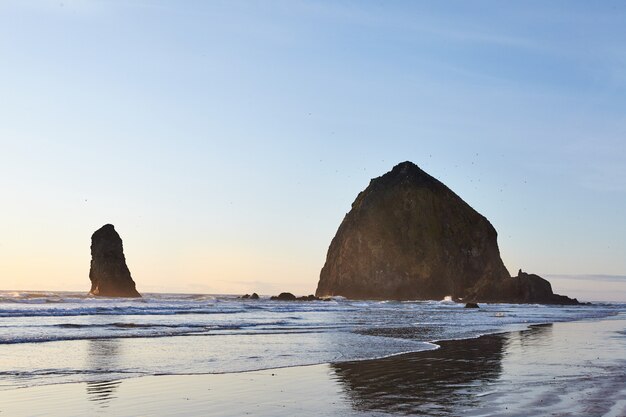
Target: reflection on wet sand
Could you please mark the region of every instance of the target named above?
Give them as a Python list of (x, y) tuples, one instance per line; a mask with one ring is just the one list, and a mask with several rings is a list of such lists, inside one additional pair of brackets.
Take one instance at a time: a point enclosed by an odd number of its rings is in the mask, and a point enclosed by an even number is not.
[(105, 408), (111, 400), (116, 398), (116, 392), (122, 381), (121, 380), (105, 378), (111, 373), (116, 364), (120, 349), (120, 341), (115, 339), (97, 339), (89, 341), (88, 355), (87, 360), (89, 369), (92, 369), (103, 376), (103, 380), (88, 382), (86, 383), (87, 400), (98, 403), (101, 407)]
[(97, 402), (103, 407), (107, 407), (111, 400), (116, 398), (115, 394), (121, 382), (120, 380), (111, 380), (113, 381), (91, 382), (87, 382), (86, 385), (87, 397), (89, 401)]
[(547, 324), (535, 325), (524, 331), (509, 334), (508, 336), (509, 345), (516, 341), (519, 342), (521, 348), (524, 349), (528, 348), (535, 349), (539, 346), (546, 346), (552, 343), (551, 339), (553, 324), (548, 322)]
[(333, 364), (335, 375), (344, 385), (346, 393), (356, 411), (384, 411), (394, 413), (446, 415), (456, 410), (461, 406), (471, 406), (476, 394), (484, 389), (485, 383), (497, 379), (501, 371), (501, 359), (506, 339), (506, 335), (493, 335), (475, 339), (447, 342), (440, 342), (441, 348), (436, 350), (402, 355), (376, 360)]
[(499, 378), (502, 371), (502, 360), (512, 339), (534, 343), (550, 334), (551, 325), (533, 327), (519, 333), (489, 335), (474, 339), (438, 342), (440, 349), (407, 354), (376, 360), (339, 363), (332, 365), (336, 379), (342, 383), (345, 394), (355, 410), (362, 412), (381, 412), (426, 415), (456, 415), (460, 409), (476, 407), (480, 400), (481, 394), (489, 390), (490, 385)]

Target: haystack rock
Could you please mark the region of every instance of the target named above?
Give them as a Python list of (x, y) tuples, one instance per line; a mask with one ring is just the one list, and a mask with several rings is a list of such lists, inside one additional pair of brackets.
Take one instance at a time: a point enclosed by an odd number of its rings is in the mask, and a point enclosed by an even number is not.
[(575, 300), (553, 294), (549, 283), (540, 277), (527, 275), (511, 278), (500, 257), (496, 231), (489, 221), (466, 203), (446, 186), (410, 162), (402, 162), (384, 175), (372, 180), (367, 188), (358, 195), (350, 211), (345, 217), (330, 245), (315, 296), (322, 297), (337, 295), (355, 299), (440, 300), (447, 296), (465, 301), (575, 303)]
[(119, 235), (111, 224), (107, 224), (92, 234), (91, 253), (92, 257), (89, 277), (92, 283), (91, 287), (90, 294), (98, 296), (117, 297), (141, 297), (136, 288), (125, 260), (122, 241)]

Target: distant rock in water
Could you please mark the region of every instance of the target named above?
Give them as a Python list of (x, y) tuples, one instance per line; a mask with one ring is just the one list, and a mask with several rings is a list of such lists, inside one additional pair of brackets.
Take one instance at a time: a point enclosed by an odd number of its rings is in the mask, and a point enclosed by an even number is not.
[(246, 294), (238, 298), (245, 299), (258, 300), (260, 298), (258, 294), (256, 292), (251, 295), (250, 294)]
[(297, 297), (291, 293), (287, 292), (283, 292), (278, 295), (279, 296), (274, 296), (270, 297), (270, 300), (281, 301), (316, 301), (321, 299), (312, 294), (307, 296), (303, 296)]
[(297, 300), (302, 301), (317, 301), (321, 299), (312, 294), (309, 294), (311, 295), (298, 297), (297, 296)]
[[(358, 195), (350, 211), (345, 217), (330, 245), (315, 295), (321, 297), (338, 295), (356, 299), (385, 299), (408, 300), (431, 299), (440, 300), (447, 296), (475, 301), (531, 302), (554, 302), (565, 303), (576, 302), (565, 297), (561, 298), (548, 297), (552, 290), (534, 278), (511, 278), (500, 257), (496, 230), (486, 218), (477, 212), (441, 182), (429, 175), (411, 162), (402, 162), (384, 175), (372, 180), (367, 188)], [(537, 297), (548, 301), (535, 301)]]
[(283, 292), (278, 295), (279, 296), (274, 296), (270, 297), (270, 300), (291, 301), (295, 301), (296, 300), (296, 296), (291, 293), (287, 292)]
[(126, 264), (123, 248), (122, 240), (111, 224), (107, 224), (92, 234), (91, 253), (92, 258), (89, 276), (92, 284), (90, 294), (98, 296), (117, 297), (142, 297), (137, 291), (129, 270)]

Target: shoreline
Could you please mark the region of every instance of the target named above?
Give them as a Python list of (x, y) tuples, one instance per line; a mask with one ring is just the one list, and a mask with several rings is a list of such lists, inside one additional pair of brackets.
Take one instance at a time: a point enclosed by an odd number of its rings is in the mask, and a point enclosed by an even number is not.
[[(552, 412), (573, 416), (585, 410), (582, 415), (626, 416), (626, 360), (622, 358), (626, 345), (626, 314), (622, 312), (609, 317), (530, 325), (524, 330), (505, 331), (468, 339), (439, 341), (437, 349), (395, 354), (381, 358), (225, 373), (174, 375), (150, 375), (96, 382), (77, 382), (14, 388), (0, 391), (0, 413), (11, 416), (100, 414), (114, 416), (142, 414), (147, 415), (264, 415), (285, 416), (297, 413), (301, 415), (437, 415), (540, 415)], [(602, 394), (589, 394), (600, 381), (604, 381)], [(621, 389), (611, 390), (606, 381)], [(449, 407), (450, 398), (454, 398), (454, 408)], [(184, 405), (185, 412), (176, 411)], [(566, 394), (572, 398), (561, 399)]]

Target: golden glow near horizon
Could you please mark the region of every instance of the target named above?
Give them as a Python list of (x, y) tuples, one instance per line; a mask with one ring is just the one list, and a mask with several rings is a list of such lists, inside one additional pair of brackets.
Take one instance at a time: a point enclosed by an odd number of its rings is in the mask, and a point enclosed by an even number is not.
[[(295, 251), (279, 253), (266, 247), (215, 247), (209, 246), (170, 248), (166, 242), (159, 246), (151, 245), (155, 252), (150, 253), (124, 241), (127, 263), (139, 290), (145, 292), (178, 292), (224, 294), (255, 293), (270, 294), (286, 291), (309, 295), (315, 291), (319, 270)], [(82, 248), (75, 244), (73, 250), (81, 256), (71, 255), (65, 252), (67, 245), (61, 242), (46, 244), (38, 248), (33, 245), (28, 248), (13, 247), (14, 252), (3, 250), (0, 266), (0, 290), (24, 290), (89, 291), (90, 240), (82, 239)]]
[[(314, 293), (325, 253), (321, 254), (318, 262), (306, 262), (308, 253), (288, 252), (280, 252), (271, 247), (236, 245), (213, 246), (177, 247), (171, 241), (163, 240), (158, 244), (146, 240), (130, 243), (127, 239), (124, 243), (127, 262), (140, 292), (171, 292), (221, 294), (239, 294), (255, 292), (267, 295), (287, 291), (302, 295)], [(89, 291), (90, 239), (83, 236), (79, 245), (75, 242), (71, 245), (62, 241), (56, 243), (39, 240), (40, 245), (18, 246), (3, 250), (0, 260), (0, 290), (67, 291)], [(626, 277), (589, 275), (564, 275), (554, 276), (546, 275), (556, 292), (584, 300), (599, 301), (626, 301)], [(72, 248), (74, 256), (65, 252), (68, 247)], [(130, 233), (130, 241), (138, 238), (135, 234)], [(124, 240), (124, 231), (118, 230)]]

